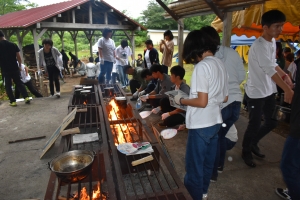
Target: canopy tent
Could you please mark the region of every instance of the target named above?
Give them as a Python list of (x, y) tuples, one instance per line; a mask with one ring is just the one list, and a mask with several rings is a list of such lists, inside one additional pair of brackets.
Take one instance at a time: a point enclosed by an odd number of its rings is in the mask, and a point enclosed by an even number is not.
[(244, 35), (238, 36), (235, 34), (231, 36), (231, 47), (233, 47), (244, 61), (247, 63), (248, 63), (248, 54), (250, 47), (255, 40), (256, 38), (255, 36), (249, 37), (248, 37)]
[(255, 36), (249, 37), (248, 37), (244, 35), (238, 36), (235, 34), (231, 36), (231, 46), (238, 46), (249, 45), (253, 45), (251, 44), (255, 41), (256, 37)]
[[(270, 0), (272, 1), (267, 1), (263, 4), (253, 5), (245, 9), (245, 10), (233, 12), (232, 23), (232, 33), (239, 35), (245, 35), (249, 37), (253, 36), (258, 37), (262, 34), (261, 18), (262, 14), (267, 11), (276, 9), (282, 11), (286, 16), (286, 22), (284, 25), (283, 30), (281, 34), (278, 39), (288, 40), (289, 39), (293, 41), (299, 40), (299, 33), (300, 17), (299, 13), (300, 7), (300, 0)], [(223, 31), (223, 23), (220, 18), (216, 18), (211, 24), (217, 31)]]

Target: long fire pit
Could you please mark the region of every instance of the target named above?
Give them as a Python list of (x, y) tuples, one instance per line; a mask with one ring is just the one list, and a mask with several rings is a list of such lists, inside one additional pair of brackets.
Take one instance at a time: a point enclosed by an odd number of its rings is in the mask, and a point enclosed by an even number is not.
[[(105, 106), (104, 113), (107, 135), (112, 156), (113, 164), (116, 171), (116, 177), (118, 181), (118, 185), (121, 199), (191, 199), (186, 189), (171, 164), (153, 132), (141, 118), (136, 110), (132, 108), (130, 104), (125, 107), (118, 105), (115, 100), (102, 95), (105, 95), (104, 88), (109, 87), (105, 85), (99, 85), (99, 95), (101, 105)], [(136, 166), (132, 166), (132, 162), (143, 158), (150, 155), (146, 154), (131, 155), (127, 156), (119, 152), (116, 147), (120, 144), (129, 142), (150, 142), (154, 151), (152, 154), (153, 160)], [(116, 97), (125, 96), (124, 91), (123, 93), (118, 84), (108, 86), (115, 88)]]
[[(86, 176), (73, 182), (68, 182), (56, 177), (55, 173), (51, 172), (46, 193), (44, 199), (48, 200), (57, 199), (83, 200), (118, 199), (183, 199), (191, 199), (186, 189), (173, 168), (169, 161), (167, 151), (163, 149), (161, 144), (153, 132), (140, 117), (138, 112), (128, 104), (119, 104), (117, 100), (105, 94), (104, 88), (113, 88), (113, 95), (122, 99), (127, 97), (119, 85), (115, 84), (105, 85), (92, 85), (90, 95), (82, 97), (74, 88), (68, 107), (69, 113), (77, 106), (77, 112), (75, 118), (66, 129), (79, 129), (80, 134), (94, 133), (98, 135), (99, 140), (91, 142), (75, 144), (72, 135), (67, 135), (62, 137), (59, 145), (58, 154), (68, 151), (75, 150), (89, 150), (95, 152), (95, 157), (91, 168), (88, 172)], [(150, 142), (154, 152), (127, 156), (117, 150), (118, 145), (130, 142)], [(133, 165), (132, 162), (137, 162), (137, 160), (148, 158), (151, 153), (151, 158), (146, 162)]]

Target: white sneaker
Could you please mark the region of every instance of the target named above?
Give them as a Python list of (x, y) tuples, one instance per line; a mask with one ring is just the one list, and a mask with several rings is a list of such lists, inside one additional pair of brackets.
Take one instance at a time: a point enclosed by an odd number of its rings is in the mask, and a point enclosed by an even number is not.
[(208, 195), (207, 194), (203, 194), (202, 199), (203, 200), (208, 200)]
[(55, 95), (58, 99), (60, 96), (60, 92), (56, 92)]
[(55, 95), (51, 95), (48, 97), (53, 97)]

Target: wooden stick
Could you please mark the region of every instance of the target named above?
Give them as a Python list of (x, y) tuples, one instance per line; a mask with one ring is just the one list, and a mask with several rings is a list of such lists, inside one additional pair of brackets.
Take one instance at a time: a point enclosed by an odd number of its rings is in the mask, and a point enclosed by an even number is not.
[(80, 131), (79, 127), (75, 127), (75, 128), (65, 130), (61, 132), (61, 136), (63, 136), (71, 134), (76, 134), (80, 133)]
[(35, 137), (22, 139), (18, 140), (10, 141), (8, 142), (9, 144), (14, 143), (25, 141), (35, 140), (40, 139), (46, 138), (46, 136), (38, 136), (40, 137)]
[(87, 112), (87, 108), (82, 108), (84, 109), (77, 109), (76, 113), (77, 112)]
[(147, 162), (152, 161), (154, 159), (152, 155), (149, 155), (149, 156), (142, 158), (138, 160), (134, 161), (130, 164), (132, 164), (132, 166), (134, 166)]

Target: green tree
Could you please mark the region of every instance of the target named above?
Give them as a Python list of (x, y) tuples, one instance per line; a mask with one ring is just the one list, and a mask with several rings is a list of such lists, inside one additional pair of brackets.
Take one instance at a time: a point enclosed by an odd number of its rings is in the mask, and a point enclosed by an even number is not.
[(211, 15), (206, 15), (198, 16), (187, 18), (184, 19), (184, 28), (188, 30), (198, 30), (203, 27), (206, 26), (210, 26), (212, 21), (213, 21), (216, 16), (215, 14), (209, 14)]
[(27, 8), (37, 7), (37, 4), (33, 3), (32, 3), (28, 0), (0, 0), (0, 15), (3, 15), (12, 12), (23, 10)]
[[(178, 26), (176, 21), (175, 20), (171, 18), (167, 19), (165, 19), (163, 15), (165, 12), (165, 11), (156, 1), (152, 0), (151, 0), (148, 5), (147, 10), (142, 11), (142, 15), (144, 15), (139, 19), (141, 19), (143, 24), (145, 24), (146, 27), (150, 29), (165, 29), (163, 30), (172, 29), (177, 29)], [(163, 2), (167, 5), (172, 1), (170, 0), (163, 0)]]

